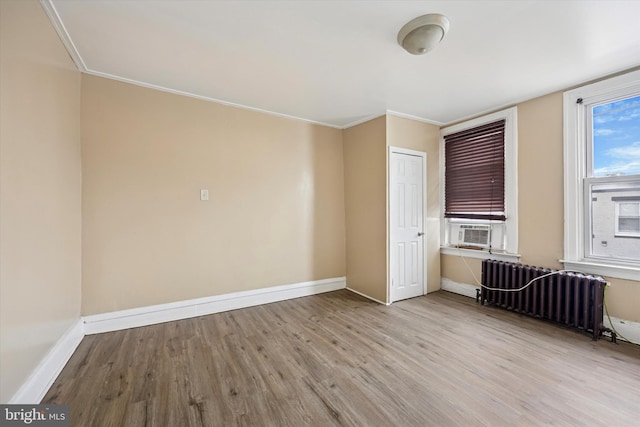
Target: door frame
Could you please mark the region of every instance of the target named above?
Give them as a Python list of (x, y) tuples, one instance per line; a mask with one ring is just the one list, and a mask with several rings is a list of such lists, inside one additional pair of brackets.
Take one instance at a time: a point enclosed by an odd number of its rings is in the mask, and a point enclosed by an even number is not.
[(424, 238), (422, 239), (423, 259), (423, 290), (422, 295), (426, 295), (427, 291), (427, 248), (426, 241), (429, 236), (426, 232), (427, 224), (427, 153), (425, 152), (393, 146), (388, 146), (386, 167), (387, 171), (386, 214), (387, 240), (386, 244), (387, 262), (387, 304), (393, 303), (391, 296), (391, 256), (390, 252), (391, 242), (391, 222), (390, 211), (391, 191), (393, 191), (391, 184), (391, 154), (394, 153), (410, 155), (420, 157), (422, 161), (423, 181), (423, 189), (422, 193), (423, 207), (423, 226)]

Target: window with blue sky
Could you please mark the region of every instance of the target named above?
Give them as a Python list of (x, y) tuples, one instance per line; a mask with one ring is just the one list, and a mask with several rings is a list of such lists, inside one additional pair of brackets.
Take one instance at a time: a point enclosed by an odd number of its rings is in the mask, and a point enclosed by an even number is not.
[(615, 259), (621, 262), (640, 262), (640, 236), (638, 228), (638, 208), (640, 201), (640, 119), (640, 96), (635, 94), (626, 98), (592, 107), (592, 145), (593, 169), (592, 178), (588, 178), (590, 207), (588, 213), (590, 236), (585, 239), (588, 243), (585, 253), (590, 256), (608, 260)]
[(593, 176), (599, 177), (608, 176), (623, 176), (640, 174), (640, 95), (625, 99), (593, 107)]
[[(576, 269), (590, 273), (630, 280), (640, 280), (640, 158), (640, 70), (631, 72), (573, 89), (564, 93), (563, 104), (565, 140), (564, 147), (565, 219), (564, 223), (565, 241), (564, 261), (565, 268)], [(588, 159), (590, 163), (575, 160)]]

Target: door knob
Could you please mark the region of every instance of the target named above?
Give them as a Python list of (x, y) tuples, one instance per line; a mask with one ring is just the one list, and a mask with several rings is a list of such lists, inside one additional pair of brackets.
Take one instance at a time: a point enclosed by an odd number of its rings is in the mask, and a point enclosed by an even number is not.
[(418, 237), (422, 236), (426, 233), (423, 232), (418, 232)]

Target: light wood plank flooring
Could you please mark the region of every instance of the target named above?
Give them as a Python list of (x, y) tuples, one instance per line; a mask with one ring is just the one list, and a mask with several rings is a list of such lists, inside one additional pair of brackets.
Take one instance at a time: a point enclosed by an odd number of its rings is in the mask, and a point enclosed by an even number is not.
[(479, 306), (471, 299), (443, 291), (382, 307), (346, 290), (180, 321), (86, 337), (42, 402), (70, 404), (72, 426), (333, 426), (532, 426), (537, 425), (640, 426), (640, 347), (625, 343), (613, 344), (603, 339), (595, 342), (586, 335), (500, 309)]

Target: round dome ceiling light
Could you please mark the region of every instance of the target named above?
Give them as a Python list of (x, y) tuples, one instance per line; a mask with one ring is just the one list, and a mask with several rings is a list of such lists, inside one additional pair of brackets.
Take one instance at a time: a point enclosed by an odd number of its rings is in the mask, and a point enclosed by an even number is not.
[(399, 32), (397, 40), (400, 45), (411, 54), (418, 55), (424, 54), (431, 50), (440, 43), (449, 29), (450, 23), (446, 16), (439, 14), (428, 14), (416, 18), (405, 24)]

